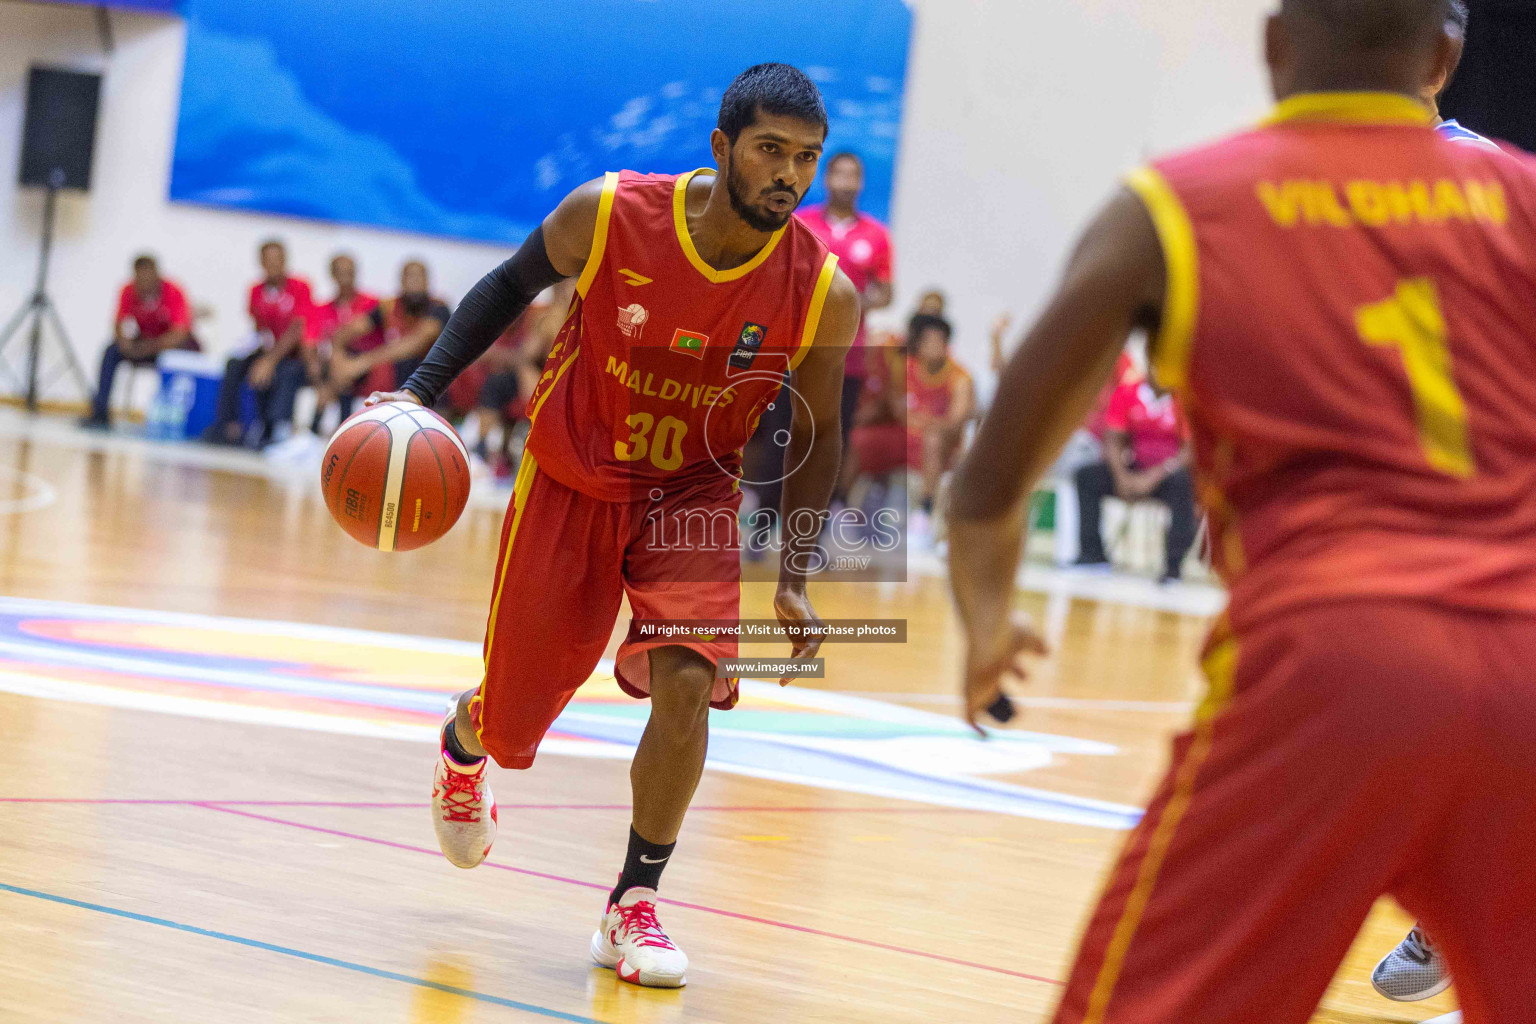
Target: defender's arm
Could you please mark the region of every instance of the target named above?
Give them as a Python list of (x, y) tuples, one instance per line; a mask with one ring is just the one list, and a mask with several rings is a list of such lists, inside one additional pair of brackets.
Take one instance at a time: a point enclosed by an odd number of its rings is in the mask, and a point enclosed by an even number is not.
[(1152, 220), (1138, 198), (1123, 190), (1100, 212), (1079, 243), (1057, 291), (1004, 370), (996, 396), (971, 449), (954, 478), (950, 509), (950, 574), (956, 604), (967, 633), (966, 718), (974, 726), (976, 713), (996, 700), (1001, 675), (1019, 671), (1014, 664), (1021, 650), (1043, 650), (1039, 637), (1009, 618), (1013, 584), (1021, 549), (1029, 489), (1046, 472), (1073, 431), (1084, 421), (1111, 373), (1127, 337), (1134, 327), (1155, 325), (1161, 314), (1165, 281), (1164, 261)]

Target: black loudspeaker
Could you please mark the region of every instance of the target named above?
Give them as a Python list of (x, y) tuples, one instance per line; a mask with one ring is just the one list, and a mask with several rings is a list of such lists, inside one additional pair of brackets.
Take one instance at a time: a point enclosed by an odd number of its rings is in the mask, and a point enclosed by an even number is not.
[(21, 185), (88, 190), (90, 183), (101, 80), (101, 75), (32, 66), (29, 73), (19, 179)]

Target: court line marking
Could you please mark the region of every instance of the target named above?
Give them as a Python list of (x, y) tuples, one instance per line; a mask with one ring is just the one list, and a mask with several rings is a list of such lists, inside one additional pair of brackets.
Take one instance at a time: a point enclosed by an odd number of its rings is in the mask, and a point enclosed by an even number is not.
[[(204, 799), (19, 797), (0, 797), (0, 804), (198, 806), (308, 807), (348, 809), (421, 809), (430, 807), (430, 801), (335, 801)], [(987, 810), (957, 807), (841, 807), (750, 805), (690, 805), (689, 812), (756, 813), (975, 814), (990, 814)], [(631, 804), (513, 804), (497, 802), (501, 810), (631, 811)]]
[(59, 895), (25, 888), (0, 882), (1, 891), (92, 911), (133, 921), (231, 943), (441, 992), (549, 1018), (581, 1024), (605, 1024), (596, 1019), (437, 982), (306, 951), (138, 913), (114, 907), (77, 900)]
[[(901, 946), (700, 904), (660, 897), (659, 903), (737, 920), (947, 963), (1056, 986), (1065, 985), (1062, 981), (945, 955)], [(399, 850), (441, 857), (440, 851), (379, 838), (254, 813), (212, 803), (197, 803), (203, 809), (249, 818), (256, 820), (383, 846)], [(485, 860), (483, 866), (536, 878), (607, 892), (612, 888), (611, 884), (591, 882)]]
[(44, 478), (26, 471), (6, 466), (0, 466), (0, 475), (11, 474), (15, 479), (31, 488), (32, 494), (18, 498), (0, 500), (0, 514), (22, 514), (43, 508), (55, 503), (58, 498), (58, 491), (51, 482)]
[[(1011, 695), (1012, 702), (1020, 706), (1077, 710), (1183, 713), (1192, 710), (1197, 704), (1192, 701), (1141, 701), (1133, 700)], [(829, 691), (879, 701), (903, 701), (918, 703), (960, 706), (961, 698), (958, 693), (947, 694), (861, 691), (855, 690)]]

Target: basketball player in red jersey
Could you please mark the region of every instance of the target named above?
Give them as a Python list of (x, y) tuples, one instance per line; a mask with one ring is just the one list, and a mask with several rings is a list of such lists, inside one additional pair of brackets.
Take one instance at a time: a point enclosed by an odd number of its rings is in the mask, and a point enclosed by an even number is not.
[(1536, 888), (1529, 883), (1536, 839), (1536, 694), (1529, 663), (1536, 646), (1536, 459), (1536, 168), (1526, 160), (1443, 139), (1418, 94), (1452, 55), (1444, 0), (1285, 0), (1267, 27), (1267, 58), (1279, 106), (1266, 125), (1137, 171), (1087, 231), (1057, 292), (1017, 353), (954, 489), (951, 577), (968, 638), (964, 693), (971, 720), (1040, 638), (1008, 611), (1028, 490), (1090, 407), (1130, 330), (1150, 327), (1155, 373), (1179, 394), (1192, 431), (1199, 491), (1210, 515), (1216, 564), (1232, 594), (1203, 657), (1211, 691), (1173, 748), (1173, 764), (1125, 849), (1088, 927), (1055, 1020), (1061, 1024), (1278, 1024), (1307, 1021), (1375, 899), (1389, 892), (1433, 934), (1454, 977), (1467, 1024), (1528, 1020), (1536, 979)]
[(433, 403), (452, 377), (486, 349), (545, 287), (577, 277), (576, 296), (530, 401), (531, 431), (504, 528), (486, 641), (484, 682), (461, 696), (445, 723), (432, 803), (444, 855), (461, 868), (481, 863), (494, 839), (497, 812), (485, 776), (487, 754), (505, 768), (528, 768), (544, 733), (599, 662), (626, 594), (636, 621), (615, 659), (615, 675), (624, 692), (653, 702), (631, 769), (633, 814), (627, 858), (591, 947), (592, 957), (627, 981), (664, 988), (684, 985), (687, 960), (657, 922), (656, 888), (705, 764), (709, 707), (728, 709), (737, 701), (737, 680), (717, 677), (716, 663), (737, 653), (735, 639), (709, 634), (686, 639), (648, 637), (636, 626), (670, 620), (737, 620), (739, 613), (738, 477), (741, 449), (790, 369), (793, 413), (782, 508), (785, 536), (775, 608), (780, 622), (800, 632), (793, 655), (814, 658), (820, 645), (819, 620), (806, 594), (806, 572), (840, 459), (839, 414), (844, 359), (860, 321), (858, 295), (825, 246), (791, 214), (814, 179), (828, 124), (816, 85), (792, 66), (765, 63), (744, 71), (725, 92), (711, 146), (718, 168), (676, 176), (611, 173), (570, 193), (509, 261), (472, 289), (404, 391), (370, 397)]

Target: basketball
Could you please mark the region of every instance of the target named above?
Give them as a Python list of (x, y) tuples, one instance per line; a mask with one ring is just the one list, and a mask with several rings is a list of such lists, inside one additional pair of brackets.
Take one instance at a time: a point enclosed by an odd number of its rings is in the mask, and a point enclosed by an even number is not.
[(471, 485), (466, 449), (451, 425), (434, 412), (412, 403), (395, 401), (373, 406), (345, 420), (331, 438), (321, 463), (321, 484), (325, 502), (335, 521), (355, 540), (384, 552), (417, 549), (441, 537), (455, 524), (465, 507)]

